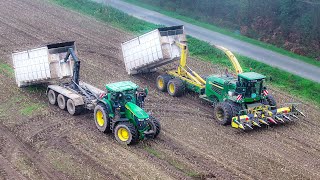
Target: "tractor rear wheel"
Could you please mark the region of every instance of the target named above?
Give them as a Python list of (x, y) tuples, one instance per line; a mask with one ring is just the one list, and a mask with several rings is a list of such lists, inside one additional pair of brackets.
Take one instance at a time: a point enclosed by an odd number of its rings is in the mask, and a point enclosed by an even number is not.
[(57, 97), (57, 102), (60, 109), (65, 110), (66, 108), (66, 100), (65, 96), (64, 96), (61, 94), (60, 93)]
[(168, 83), (167, 88), (168, 92), (171, 96), (178, 97), (182, 96), (185, 91), (185, 86), (182, 80), (181, 80), (177, 78), (173, 78), (175, 79), (171, 79)]
[(50, 104), (55, 105), (57, 104), (57, 93), (51, 89), (50, 89), (47, 94), (48, 99)]
[(159, 75), (156, 80), (156, 84), (158, 89), (163, 92), (166, 92), (167, 90), (167, 85), (169, 81), (171, 78), (171, 76), (166, 74), (162, 75)]
[(277, 108), (276, 105), (277, 107), (276, 101), (273, 96), (269, 94), (269, 96), (268, 94), (263, 104), (271, 106), (271, 108), (272, 110)]
[(109, 113), (109, 111), (107, 107), (103, 104), (99, 104), (95, 107), (94, 112), (94, 116), (96, 127), (97, 127), (99, 131), (106, 133), (110, 132), (111, 131), (110, 124), (110, 118), (108, 117)]
[(139, 140), (139, 135), (138, 131), (132, 123), (126, 122), (119, 122), (116, 126), (114, 131), (114, 135), (117, 141), (122, 144), (128, 145), (137, 143)]
[(75, 104), (73, 100), (72, 99), (68, 99), (67, 102), (67, 110), (69, 113), (69, 114), (73, 115), (77, 115), (81, 113), (82, 109), (82, 106), (75, 106)]
[(151, 129), (155, 132), (154, 137), (155, 138), (158, 136), (161, 130), (161, 126), (159, 120), (155, 118), (152, 116), (150, 116), (150, 119), (151, 123), (150, 121), (151, 127)]
[(214, 115), (216, 119), (217, 120), (218, 120), (221, 125), (229, 125), (231, 124), (231, 120), (233, 116), (231, 115), (233, 114), (231, 106), (226, 102), (220, 102), (222, 103), (217, 103), (214, 109)]

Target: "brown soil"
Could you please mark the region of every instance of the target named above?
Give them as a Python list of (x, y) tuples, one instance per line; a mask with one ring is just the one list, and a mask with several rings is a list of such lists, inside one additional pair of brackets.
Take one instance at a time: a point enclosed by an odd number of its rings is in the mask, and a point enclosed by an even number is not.
[[(144, 87), (149, 87), (150, 93), (147, 99), (146, 109), (160, 119), (163, 129), (158, 139), (144, 141), (134, 146), (123, 146), (118, 144), (110, 134), (106, 135), (99, 133), (95, 126), (92, 113), (88, 112), (72, 118), (68, 113), (48, 104), (44, 93), (45, 89), (40, 87), (20, 89), (16, 86), (13, 76), (7, 73), (0, 73), (0, 179), (188, 179), (319, 179), (320, 155), (319, 109), (305, 102), (301, 102), (301, 109), (309, 116), (305, 119), (284, 125), (265, 128), (246, 133), (227, 127), (221, 126), (213, 119), (211, 106), (204, 103), (194, 94), (187, 94), (181, 98), (174, 98), (155, 89), (154, 81), (161, 70), (151, 75), (128, 76), (125, 70), (121, 55), (120, 43), (131, 38), (131, 35), (92, 19), (41, 0), (9, 0), (0, 2), (0, 60), (11, 65), (11, 52), (32, 48), (52, 42), (76, 40), (79, 58), (82, 60), (81, 79), (100, 88), (105, 84), (122, 80), (130, 80)], [(205, 74), (212, 74), (218, 68), (196, 60), (190, 60), (190, 66), (196, 70)], [(277, 90), (273, 90), (279, 103), (300, 101)], [(36, 107), (29, 113), (25, 108)]]

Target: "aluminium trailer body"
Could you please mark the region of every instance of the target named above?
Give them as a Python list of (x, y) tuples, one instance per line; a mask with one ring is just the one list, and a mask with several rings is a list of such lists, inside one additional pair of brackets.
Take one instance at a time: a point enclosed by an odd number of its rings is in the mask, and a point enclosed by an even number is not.
[(19, 87), (40, 84), (47, 84), (47, 95), (51, 104), (57, 104), (62, 109), (67, 109), (70, 114), (75, 115), (79, 113), (84, 108), (93, 110), (96, 104), (97, 96), (106, 92), (84, 82), (79, 82), (79, 73), (80, 63), (75, 56), (76, 46), (74, 41), (65, 42), (46, 45), (41, 47), (20, 52), (16, 52), (12, 54), (12, 58), (14, 66), (16, 82)]

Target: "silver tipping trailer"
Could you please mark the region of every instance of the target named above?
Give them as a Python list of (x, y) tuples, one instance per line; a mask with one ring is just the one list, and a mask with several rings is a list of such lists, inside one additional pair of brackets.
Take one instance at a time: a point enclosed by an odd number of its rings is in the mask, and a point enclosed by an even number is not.
[(186, 36), (184, 30), (184, 26), (172, 26), (174, 27), (159, 28), (153, 31), (147, 33), (123, 43), (122, 44), (122, 49), (125, 66), (128, 74), (132, 75), (140, 73), (150, 72), (155, 70), (156, 68), (180, 59), (180, 49), (175, 42), (179, 42), (186, 43)]
[[(67, 109), (70, 114), (75, 115), (80, 113), (84, 108), (86, 109), (93, 110), (97, 104), (99, 96), (106, 92), (79, 80), (80, 62), (76, 55), (76, 49), (75, 42), (64, 42), (62, 43), (50, 44), (43, 47), (20, 52), (16, 52), (12, 54), (12, 58), (14, 66), (16, 81), (17, 85), (21, 87), (38, 84), (48, 84), (47, 89), (47, 95), (50, 104), (57, 105), (62, 109)], [(64, 83), (68, 80), (68, 83)]]

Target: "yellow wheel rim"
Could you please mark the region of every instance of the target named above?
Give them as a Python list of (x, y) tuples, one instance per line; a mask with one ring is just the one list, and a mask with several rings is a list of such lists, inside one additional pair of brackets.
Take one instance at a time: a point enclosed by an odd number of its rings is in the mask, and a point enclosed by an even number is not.
[(158, 78), (158, 84), (159, 88), (163, 88), (164, 86), (164, 80), (160, 78), (159, 80)]
[(129, 131), (125, 128), (121, 128), (123, 127), (119, 128), (117, 133), (120, 140), (125, 142), (126, 141), (129, 139)]
[(98, 125), (102, 127), (103, 126), (105, 122), (104, 123), (103, 115), (102, 111), (98, 110), (96, 113), (96, 120), (98, 124)]
[(223, 110), (218, 110), (216, 116), (217, 114), (217, 117), (219, 121), (223, 120), (224, 116), (224, 114)]
[(169, 86), (169, 89), (170, 93), (174, 93), (175, 92), (175, 88), (174, 84), (171, 83)]

